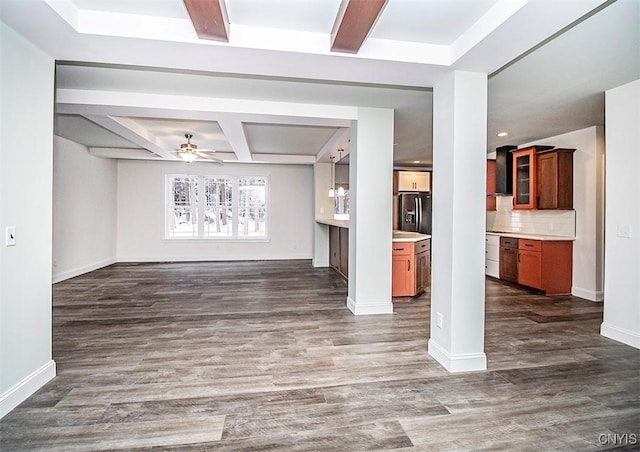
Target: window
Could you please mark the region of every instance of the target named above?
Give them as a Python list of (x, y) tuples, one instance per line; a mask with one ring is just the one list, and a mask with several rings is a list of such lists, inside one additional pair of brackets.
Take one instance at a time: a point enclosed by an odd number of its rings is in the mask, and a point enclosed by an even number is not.
[(267, 238), (268, 187), (268, 179), (263, 177), (197, 176), (175, 175), (168, 175), (166, 180), (167, 194), (165, 238), (202, 238), (263, 239)]

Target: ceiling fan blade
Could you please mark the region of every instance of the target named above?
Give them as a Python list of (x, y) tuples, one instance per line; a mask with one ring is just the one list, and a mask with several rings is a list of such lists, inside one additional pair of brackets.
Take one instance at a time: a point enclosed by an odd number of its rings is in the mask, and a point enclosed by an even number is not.
[(223, 163), (223, 160), (217, 158), (212, 156), (205, 153), (201, 153), (199, 150), (196, 154), (197, 155), (199, 159), (210, 161), (218, 163)]

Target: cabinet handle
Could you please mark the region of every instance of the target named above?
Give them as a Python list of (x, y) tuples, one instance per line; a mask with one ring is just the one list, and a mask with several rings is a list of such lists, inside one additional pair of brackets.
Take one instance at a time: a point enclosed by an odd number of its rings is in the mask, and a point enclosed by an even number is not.
[(394, 251), (404, 251), (404, 248), (393, 248)]
[(526, 247), (533, 247), (533, 245), (531, 244), (525, 244)]
[(520, 260), (520, 253), (518, 253), (517, 256), (517, 261), (519, 264)]
[(408, 259), (407, 263), (408, 261), (408, 267), (407, 271), (410, 271), (410, 260)]

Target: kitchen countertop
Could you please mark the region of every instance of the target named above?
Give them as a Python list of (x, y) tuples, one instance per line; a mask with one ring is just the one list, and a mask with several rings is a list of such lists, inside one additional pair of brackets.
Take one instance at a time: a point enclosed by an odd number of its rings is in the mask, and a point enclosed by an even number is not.
[(316, 222), (322, 224), (344, 228), (349, 228), (349, 220), (324, 219), (316, 219)]
[(404, 231), (393, 231), (393, 237), (392, 242), (415, 242), (426, 239), (430, 239), (432, 235), (418, 233), (414, 232)]
[(535, 240), (548, 241), (575, 241), (575, 237), (567, 236), (560, 236), (544, 235), (528, 233), (505, 232), (491, 231), (486, 231), (486, 235), (500, 236), (507, 237), (527, 239)]

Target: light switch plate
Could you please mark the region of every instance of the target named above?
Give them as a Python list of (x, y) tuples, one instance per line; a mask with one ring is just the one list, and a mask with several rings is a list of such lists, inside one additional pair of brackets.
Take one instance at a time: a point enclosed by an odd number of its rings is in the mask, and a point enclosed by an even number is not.
[(15, 226), (7, 226), (5, 230), (5, 246), (15, 246), (16, 244), (16, 230)]

